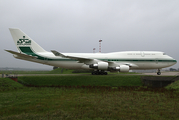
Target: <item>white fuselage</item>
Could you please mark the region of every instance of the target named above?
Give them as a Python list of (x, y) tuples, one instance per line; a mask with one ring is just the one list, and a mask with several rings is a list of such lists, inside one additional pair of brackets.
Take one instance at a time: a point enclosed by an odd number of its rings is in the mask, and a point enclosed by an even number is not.
[[(141, 69), (159, 69), (171, 66), (175, 64), (176, 64), (176, 60), (162, 52), (144, 51), (143, 52), (137, 51), (125, 51), (127, 52), (122, 52), (104, 53), (62, 53), (68, 56), (74, 56), (86, 58), (96, 59), (104, 61), (110, 61), (120, 66), (121, 65), (126, 64), (130, 65), (130, 70)], [(44, 52), (42, 53), (35, 53), (39, 56), (43, 57), (43, 59), (30, 59), (32, 60), (27, 59), (30, 61), (36, 62), (44, 64), (58, 67), (70, 69), (92, 69), (88, 67), (90, 66), (83, 63), (80, 63), (76, 60), (65, 58), (59, 56), (55, 56), (53, 53), (49, 52)]]

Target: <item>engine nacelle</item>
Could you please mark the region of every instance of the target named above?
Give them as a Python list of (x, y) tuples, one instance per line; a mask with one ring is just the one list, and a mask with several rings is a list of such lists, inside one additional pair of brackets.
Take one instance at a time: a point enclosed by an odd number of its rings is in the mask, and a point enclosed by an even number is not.
[(115, 71), (124, 72), (129, 72), (129, 68), (130, 70), (129, 66), (125, 65), (120, 65), (120, 67), (110, 67), (109, 70), (113, 72)]
[(98, 64), (92, 64), (88, 66), (91, 68), (102, 70), (107, 70), (108, 68), (108, 63), (104, 62), (98, 62)]
[(129, 72), (129, 68), (130, 70), (129, 66), (125, 65), (120, 65), (120, 72)]
[(90, 68), (98, 69), (98, 64), (93, 64), (89, 65), (89, 69)]

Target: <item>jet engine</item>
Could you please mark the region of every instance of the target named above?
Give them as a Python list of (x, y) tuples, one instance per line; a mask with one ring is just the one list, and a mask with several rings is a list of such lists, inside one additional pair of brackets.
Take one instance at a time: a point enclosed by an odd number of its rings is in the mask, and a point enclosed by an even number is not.
[(128, 65), (122, 65), (115, 67), (109, 67), (108, 63), (106, 62), (98, 62), (97, 64), (93, 64), (89, 65), (89, 68), (92, 68), (100, 70), (105, 70), (114, 71), (125, 72), (129, 72), (129, 68), (130, 69)]
[(121, 65), (118, 67), (110, 67), (109, 70), (112, 71), (126, 72), (129, 72), (129, 68), (130, 70), (129, 66), (125, 65)]
[(101, 70), (107, 70), (108, 68), (108, 63), (104, 62), (99, 62), (96, 64), (92, 64), (88, 66), (91, 68), (93, 68)]

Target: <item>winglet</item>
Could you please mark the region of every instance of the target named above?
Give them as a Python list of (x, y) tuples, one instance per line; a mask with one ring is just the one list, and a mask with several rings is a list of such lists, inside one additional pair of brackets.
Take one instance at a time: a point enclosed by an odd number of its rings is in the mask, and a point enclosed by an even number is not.
[(51, 51), (55, 56), (66, 57), (66, 56), (61, 53), (58, 52), (54, 50), (51, 50)]

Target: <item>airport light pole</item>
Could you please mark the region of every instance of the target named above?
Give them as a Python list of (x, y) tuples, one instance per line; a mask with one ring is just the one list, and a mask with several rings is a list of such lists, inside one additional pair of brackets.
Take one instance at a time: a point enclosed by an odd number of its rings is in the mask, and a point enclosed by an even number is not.
[(93, 53), (95, 53), (95, 48), (93, 48)]
[(102, 40), (99, 40), (99, 53), (101, 53), (101, 44)]

